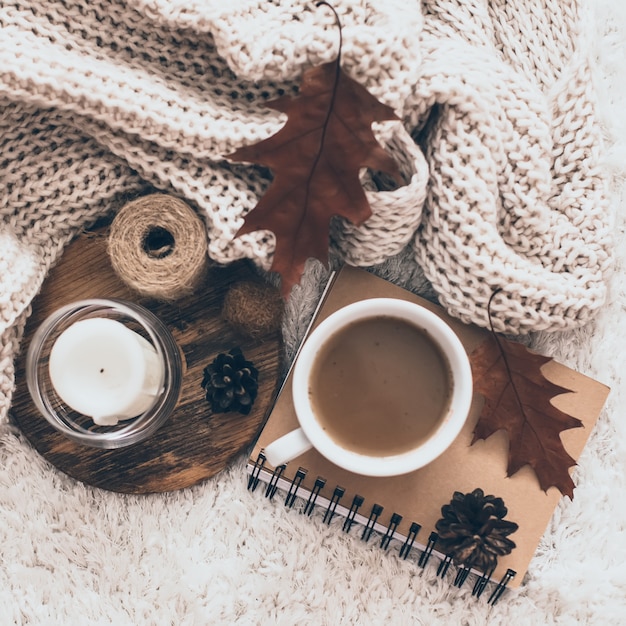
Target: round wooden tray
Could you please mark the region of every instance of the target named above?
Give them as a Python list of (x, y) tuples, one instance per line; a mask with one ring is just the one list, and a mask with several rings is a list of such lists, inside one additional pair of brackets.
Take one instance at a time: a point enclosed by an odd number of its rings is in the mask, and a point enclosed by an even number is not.
[[(33, 310), (27, 324), (21, 350), (16, 362), (16, 387), (12, 408), (13, 419), (38, 452), (58, 469), (87, 484), (113, 491), (127, 493), (149, 493), (176, 490), (193, 485), (220, 472), (249, 447), (256, 438), (275, 399), (280, 378), (282, 347), (280, 331), (253, 339), (236, 331), (221, 316), (223, 298), (232, 284), (252, 277), (253, 271), (248, 262), (237, 262), (229, 266), (210, 268), (204, 284), (193, 295), (172, 303), (164, 303), (144, 298), (132, 291), (119, 279), (111, 267), (106, 249), (108, 228), (103, 227), (79, 236), (65, 251), (59, 263), (50, 273), (40, 293), (33, 302)], [(124, 448), (113, 450), (96, 449), (76, 443), (56, 431), (38, 412), (30, 397), (25, 380), (25, 354), (33, 333), (46, 317), (62, 305), (81, 299), (94, 298), (119, 298), (140, 304), (153, 312), (169, 327), (184, 356), (185, 368), (180, 398), (177, 407), (166, 423), (146, 441)], [(259, 392), (250, 415), (232, 413), (212, 414), (201, 384), (204, 368), (221, 352), (225, 352), (238, 345), (259, 371)]]

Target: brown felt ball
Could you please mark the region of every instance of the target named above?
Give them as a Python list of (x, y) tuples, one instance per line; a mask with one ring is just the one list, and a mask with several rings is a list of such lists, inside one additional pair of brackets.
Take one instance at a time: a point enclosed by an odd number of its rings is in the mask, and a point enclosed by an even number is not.
[(225, 297), (222, 312), (222, 317), (241, 332), (252, 337), (259, 337), (276, 331), (281, 327), (284, 304), (279, 290), (269, 284), (260, 281), (244, 281), (237, 283), (230, 288)]

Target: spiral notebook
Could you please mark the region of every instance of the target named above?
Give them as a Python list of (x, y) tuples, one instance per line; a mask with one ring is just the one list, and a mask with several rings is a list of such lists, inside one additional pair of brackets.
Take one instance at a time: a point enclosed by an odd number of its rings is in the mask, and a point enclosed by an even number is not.
[[(313, 450), (280, 467), (271, 467), (263, 455), (264, 446), (298, 426), (291, 397), (291, 376), (289, 372), (281, 389), (276, 402), (250, 456), (247, 466), (249, 490), (256, 490), (261, 484), (265, 496), (305, 515), (319, 514), (327, 525), (336, 517), (342, 520), (342, 531), (359, 535), (363, 541), (377, 541), (383, 550), (396, 551), (399, 558), (413, 560), (417, 568), (434, 567), (437, 575), (448, 580), (456, 587), (471, 586), (472, 594), (494, 604), (506, 590), (520, 585), (562, 493), (553, 487), (544, 492), (531, 468), (526, 466), (511, 477), (506, 477), (508, 441), (504, 430), (470, 445), (474, 428), (482, 407), (482, 398), (476, 396), (466, 425), (451, 447), (440, 457), (426, 467), (412, 473), (390, 478), (374, 478), (353, 474), (338, 467)], [(511, 536), (516, 545), (510, 554), (500, 557), (495, 570), (484, 572), (454, 565), (450, 556), (438, 551), (435, 524), (441, 516), (441, 507), (451, 501), (455, 491), (468, 493), (477, 488), (503, 499), (508, 511), (506, 519), (516, 522), (520, 528)], [(310, 330), (333, 311), (352, 302), (371, 297), (394, 297), (419, 303), (444, 318), (459, 336), (469, 354), (488, 336), (488, 331), (462, 323), (446, 314), (440, 307), (362, 269), (345, 266), (331, 278), (312, 321)], [(575, 460), (580, 455), (608, 395), (608, 387), (552, 360), (541, 369), (546, 378), (573, 391), (552, 400), (558, 408), (581, 420), (585, 426), (562, 432), (562, 443)]]

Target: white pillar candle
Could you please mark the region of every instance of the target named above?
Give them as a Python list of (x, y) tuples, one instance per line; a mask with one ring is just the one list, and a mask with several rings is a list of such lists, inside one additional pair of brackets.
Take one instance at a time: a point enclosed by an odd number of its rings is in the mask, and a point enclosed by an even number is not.
[(117, 321), (105, 318), (91, 318), (76, 322), (61, 333), (52, 348), (49, 361), (49, 372), (53, 387), (62, 400), (74, 410), (92, 418), (97, 425), (115, 425), (120, 420), (136, 417), (148, 409), (161, 389), (164, 366), (155, 349), (146, 339)]

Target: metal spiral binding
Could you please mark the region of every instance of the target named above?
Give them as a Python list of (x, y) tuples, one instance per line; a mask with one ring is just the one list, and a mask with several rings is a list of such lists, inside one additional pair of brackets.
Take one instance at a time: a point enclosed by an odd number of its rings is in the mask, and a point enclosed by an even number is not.
[(278, 482), (284, 472), (286, 465), (282, 464), (275, 469), (269, 482), (266, 489), (265, 496), (270, 500), (272, 500), (277, 490)]
[(326, 479), (319, 477), (315, 481), (313, 489), (310, 494), (309, 498), (303, 511), (304, 514), (311, 515), (314, 509), (316, 501), (322, 488), (326, 485)]
[(444, 578), (448, 571), (449, 567), (451, 564), (453, 559), (452, 555), (446, 555), (444, 559), (439, 564), (437, 570), (437, 576), (443, 578)]
[(252, 471), (249, 476), (247, 488), (251, 491), (254, 492), (258, 486), (260, 473), (263, 468), (265, 464), (266, 459), (265, 455), (261, 452), (257, 457), (254, 463)]
[(458, 569), (454, 582), (454, 586), (460, 588), (466, 581), (471, 570), (471, 567), (465, 566)]
[(409, 532), (405, 541), (403, 545), (400, 550), (399, 556), (406, 560), (411, 552), (413, 545), (418, 534), (421, 529), (421, 525), (415, 522), (412, 522)]
[(300, 467), (297, 471), (291, 483), (285, 502), (285, 507), (292, 508), (295, 502), (297, 496), (297, 492), (307, 474), (307, 470)]
[(367, 542), (371, 536), (375, 525), (377, 521), (383, 510), (382, 505), (374, 504), (371, 511), (366, 525), (361, 536), (361, 539)]
[(382, 549), (387, 550), (392, 539), (398, 526), (402, 519), (402, 516), (394, 512), (391, 517), (390, 522), (385, 534), (382, 538), (380, 546)]
[(437, 533), (431, 531), (428, 541), (427, 545), (425, 549), (420, 556), (418, 563), (420, 567), (424, 568), (428, 562), (431, 556), (437, 541), (439, 537)]
[(364, 502), (364, 498), (358, 494), (354, 496), (349, 512), (344, 522), (343, 527), (344, 532), (348, 533), (354, 523), (357, 512)]
[[(307, 474), (307, 469), (299, 467), (290, 482), (284, 505), (289, 508), (293, 508), (300, 488)], [(311, 516), (322, 490), (326, 485), (326, 479), (318, 476), (311, 491), (307, 490), (308, 498), (302, 513)], [(267, 460), (262, 451), (253, 463), (247, 485), (250, 491), (255, 491), (261, 479), (261, 475)], [(383, 511), (383, 506), (374, 503), (360, 538), (367, 543), (372, 534)], [(389, 524), (381, 539), (380, 546), (384, 551), (388, 549), (403, 518), (400, 514), (394, 512), (391, 516)], [(329, 525), (336, 514), (339, 503), (345, 494), (345, 488), (336, 486), (324, 514), (323, 522)], [(409, 556), (422, 526), (416, 522), (412, 522), (407, 536), (399, 551), (399, 557), (406, 560)], [(343, 523), (343, 531), (348, 533), (356, 522), (356, 517), (365, 500), (363, 496), (355, 495)], [(508, 569), (489, 597), (488, 604), (495, 605), (503, 595), (509, 583), (517, 575), (514, 570)], [(265, 488), (265, 497), (271, 500), (275, 494), (286, 467), (282, 465), (273, 470)], [(426, 546), (417, 561), (418, 567), (425, 568), (435, 549), (440, 536), (435, 532), (431, 532)], [(489, 572), (481, 572), (472, 589), (472, 596), (478, 598), (482, 596), (496, 568), (492, 568)], [(458, 567), (453, 584), (459, 589), (466, 581), (472, 571), (470, 566)], [(453, 555), (447, 555), (438, 564), (436, 575), (441, 578), (445, 577), (453, 563)]]
[(492, 593), (488, 600), (488, 604), (495, 605), (502, 595), (510, 580), (511, 580), (515, 577), (516, 573), (513, 569), (508, 569), (507, 571)]
[(480, 598), (486, 587), (495, 569), (495, 567), (487, 572), (483, 572), (483, 573), (477, 580), (474, 586), (472, 591), (472, 595), (477, 598)]
[(335, 513), (338, 504), (345, 492), (344, 488), (340, 486), (336, 486), (333, 495), (325, 514), (323, 521), (329, 526)]

